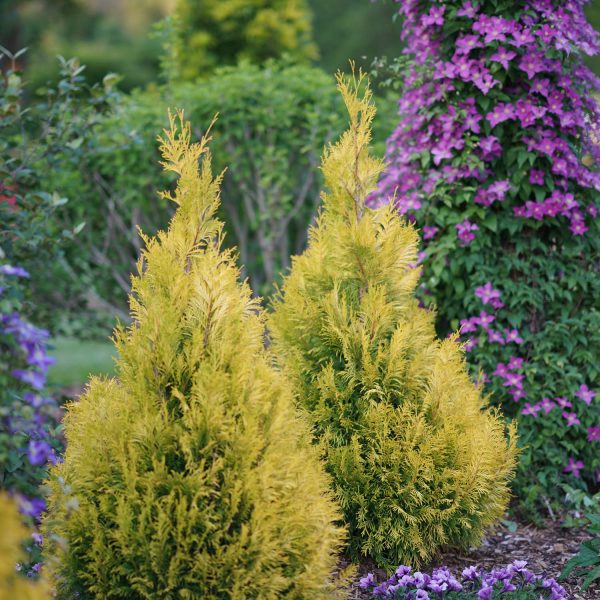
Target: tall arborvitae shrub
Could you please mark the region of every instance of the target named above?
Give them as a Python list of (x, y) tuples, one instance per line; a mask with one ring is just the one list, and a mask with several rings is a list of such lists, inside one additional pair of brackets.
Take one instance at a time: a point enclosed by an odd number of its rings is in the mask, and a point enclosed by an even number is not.
[(0, 600), (50, 600), (50, 593), (46, 583), (39, 581), (35, 583), (22, 577), (17, 571), (19, 561), (25, 559), (21, 550), (21, 544), (26, 538), (27, 532), (21, 521), (15, 503), (3, 493), (0, 496), (0, 546)]
[(515, 464), (514, 430), (507, 441), (503, 419), (486, 407), (486, 401), (467, 375), (461, 348), (455, 339), (437, 340), (434, 330), (434, 314), (420, 307), (414, 295), (420, 272), (415, 266), (418, 237), (414, 228), (403, 221), (392, 206), (376, 210), (365, 207), (365, 199), (373, 189), (385, 164), (369, 155), (370, 129), (375, 112), (369, 89), (360, 94), (361, 79), (351, 88), (340, 78), (339, 84), (350, 115), (350, 129), (324, 155), (322, 169), (329, 192), (323, 195), (323, 208), (316, 226), (310, 232), (307, 252), (296, 258), (275, 303), (271, 324), (275, 349), (313, 423), (315, 440), (320, 444), (350, 531), (350, 554), (355, 558), (362, 554), (371, 556), (379, 565), (418, 564), (430, 558), (443, 544), (466, 548), (479, 541), (485, 528), (503, 514), (509, 496), (508, 483)]
[(173, 118), (161, 146), (165, 168), (180, 176), (174, 196), (163, 194), (178, 206), (168, 230), (146, 239), (130, 298), (133, 323), (128, 329), (118, 329), (116, 335), (118, 379), (92, 379), (83, 397), (69, 407), (65, 422), (67, 449), (63, 463), (54, 469), (45, 535), (51, 546), (47, 556), (58, 555), (51, 568), (60, 598), (179, 598), (325, 598), (342, 531), (333, 524), (338, 515), (328, 492), (328, 480), (312, 447), (305, 424), (294, 411), (292, 393), (285, 379), (274, 370), (263, 345), (264, 317), (246, 284), (240, 284), (233, 253), (221, 250), (222, 224), (216, 218), (220, 178), (213, 179), (206, 137), (199, 144), (190, 144), (190, 126), (182, 123), (179, 131)]
[(260, 64), (271, 58), (279, 58), (285, 54), (296, 60), (305, 61), (316, 58), (317, 49), (312, 39), (311, 11), (306, 0), (177, 0), (169, 28), (169, 55), (166, 61), (170, 77), (177, 79), (192, 80), (209, 75), (216, 67), (235, 65), (242, 61)]
[(600, 51), (598, 36), (584, 16), (585, 0), (465, 1), (408, 1), (401, 3), (407, 49), (415, 63), (404, 75), (399, 126), (388, 142), (388, 167), (377, 192), (381, 203), (393, 199), (401, 212), (409, 215), (425, 233), (425, 299), (438, 305), (438, 328), (442, 335), (461, 326), (473, 369), (484, 371), (486, 387), (509, 415), (518, 416), (520, 437), (525, 446), (516, 483), (520, 499), (534, 514), (555, 502), (560, 511), (565, 483), (595, 493), (600, 483), (600, 422), (596, 395), (600, 385), (600, 220), (598, 216), (600, 191), (598, 131), (600, 114), (597, 98), (600, 82), (584, 64), (583, 57)]

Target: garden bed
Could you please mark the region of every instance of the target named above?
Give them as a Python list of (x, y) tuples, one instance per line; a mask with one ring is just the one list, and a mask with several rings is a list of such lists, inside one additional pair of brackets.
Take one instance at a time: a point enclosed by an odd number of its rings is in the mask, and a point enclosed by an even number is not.
[[(540, 575), (557, 578), (567, 562), (578, 550), (580, 543), (590, 537), (583, 528), (563, 528), (557, 522), (547, 521), (544, 528), (519, 523), (515, 531), (509, 531), (504, 525), (491, 531), (480, 547), (465, 553), (447, 552), (441, 555), (438, 560), (422, 570), (427, 573), (437, 566), (447, 565), (453, 574), (459, 574), (464, 568), (475, 565), (490, 570), (495, 567), (503, 566), (516, 560), (524, 560), (528, 562), (528, 568)], [(372, 598), (370, 592), (359, 588), (358, 583), (360, 578), (370, 572), (374, 573), (378, 581), (386, 580), (385, 574), (382, 570), (374, 569), (366, 562), (360, 565), (359, 572), (350, 588), (348, 596), (349, 600), (364, 600)], [(566, 580), (560, 582), (573, 600), (595, 600), (600, 598), (600, 585), (594, 584), (584, 592), (579, 591), (580, 580), (570, 577)]]

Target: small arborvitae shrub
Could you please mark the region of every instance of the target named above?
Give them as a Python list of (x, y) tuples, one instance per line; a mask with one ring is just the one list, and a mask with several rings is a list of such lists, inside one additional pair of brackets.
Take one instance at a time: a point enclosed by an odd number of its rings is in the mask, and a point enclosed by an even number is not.
[(316, 58), (318, 53), (312, 37), (311, 13), (306, 0), (177, 0), (170, 28), (170, 55), (167, 59), (167, 65), (171, 76), (176, 79), (193, 80), (207, 75), (217, 67), (237, 64), (242, 61), (260, 64), (270, 58), (278, 58), (285, 54), (296, 60), (305, 61)]
[(388, 166), (377, 196), (381, 203), (393, 200), (424, 232), (424, 301), (436, 303), (439, 312), (438, 331), (443, 335), (460, 327), (474, 371), (483, 371), (486, 388), (509, 416), (519, 417), (520, 440), (525, 444), (515, 488), (524, 506), (534, 515), (554, 504), (561, 511), (563, 487), (567, 483), (594, 494), (600, 483), (600, 420), (596, 395), (600, 385), (600, 232), (599, 203), (600, 185), (598, 131), (600, 126), (599, 79), (585, 66), (583, 58), (600, 52), (600, 40), (583, 13), (586, 0), (526, 0), (522, 1), (408, 0), (400, 3), (408, 55), (414, 60), (402, 78), (404, 89), (400, 104), (400, 123), (388, 141)]
[(67, 449), (63, 463), (53, 470), (45, 535), (51, 544), (48, 556), (57, 555), (51, 567), (59, 598), (183, 598), (325, 598), (342, 533), (333, 523), (339, 517), (328, 491), (328, 479), (310, 442), (307, 428), (294, 409), (292, 392), (284, 378), (274, 370), (263, 344), (264, 318), (247, 285), (239, 283), (234, 254), (221, 250), (222, 224), (216, 218), (220, 179), (213, 179), (206, 138), (190, 146), (190, 128), (180, 117), (181, 130), (174, 119), (161, 144), (165, 168), (180, 176), (174, 195), (163, 194), (178, 206), (167, 232), (159, 232), (155, 238), (147, 237), (130, 298), (133, 323), (128, 329), (118, 329), (115, 336), (119, 354), (117, 379), (92, 379), (83, 397), (69, 407), (65, 422)]
[(460, 346), (455, 339), (436, 340), (433, 313), (419, 307), (414, 294), (420, 271), (414, 267), (418, 237), (415, 229), (402, 220), (392, 206), (376, 210), (365, 207), (365, 198), (374, 188), (384, 162), (369, 156), (370, 128), (375, 112), (369, 89), (362, 96), (358, 79), (352, 88), (339, 77), (339, 85), (349, 110), (351, 128), (325, 153), (322, 168), (329, 192), (323, 195), (323, 210), (310, 234), (307, 252), (295, 258), (275, 305), (271, 324), (275, 347), (285, 370), (297, 387), (298, 397), (312, 418), (315, 439), (320, 443), (350, 530), (350, 556), (369, 555), (381, 566), (392, 566), (404, 561), (417, 565), (431, 557), (442, 544), (465, 547), (478, 542), (485, 527), (502, 515), (509, 495), (508, 482), (515, 465), (514, 431), (511, 426), (509, 441), (501, 417), (488, 409), (479, 389), (468, 378)]
[(12, 500), (4, 494), (0, 494), (0, 544), (0, 600), (43, 600), (51, 598), (46, 583), (39, 581), (34, 582), (24, 578), (18, 573), (19, 561), (24, 558), (20, 550), (22, 542), (26, 539), (28, 533), (21, 523), (17, 509)]

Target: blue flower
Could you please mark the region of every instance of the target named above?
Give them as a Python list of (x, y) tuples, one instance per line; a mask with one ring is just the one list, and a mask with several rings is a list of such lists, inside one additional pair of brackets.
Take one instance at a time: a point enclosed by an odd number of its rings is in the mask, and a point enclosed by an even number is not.
[(376, 583), (374, 579), (373, 573), (369, 573), (368, 575), (360, 579), (359, 586), (361, 588), (365, 589), (371, 587), (375, 587)]
[(26, 270), (20, 267), (14, 267), (10, 265), (4, 265), (0, 267), (0, 274), (9, 276), (24, 277), (29, 277), (30, 275)]
[(27, 453), (28, 459), (31, 465), (36, 466), (43, 465), (50, 459), (54, 459), (54, 453), (51, 447), (47, 442), (39, 440), (30, 440)]

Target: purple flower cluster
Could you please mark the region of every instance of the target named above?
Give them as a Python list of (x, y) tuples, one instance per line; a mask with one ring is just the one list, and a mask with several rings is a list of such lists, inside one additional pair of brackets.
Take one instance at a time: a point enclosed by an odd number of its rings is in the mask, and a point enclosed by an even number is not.
[[(3, 430), (9, 433), (7, 447), (1, 450), (11, 456), (11, 462), (21, 462), (23, 466), (12, 473), (3, 483), (10, 491), (18, 495), (21, 513), (37, 520), (45, 508), (45, 500), (35, 495), (44, 476), (46, 464), (58, 461), (50, 431), (56, 424), (56, 401), (44, 394), (48, 368), (54, 361), (47, 353), (48, 332), (29, 324), (14, 310), (6, 314), (0, 314), (0, 346), (6, 351), (8, 371), (3, 374), (3, 389), (0, 393), (0, 419)], [(29, 277), (28, 273), (22, 268), (4, 264), (0, 269), (0, 275), (10, 284), (10, 277)], [(0, 293), (5, 295), (6, 285)]]
[[(555, 189), (547, 199), (513, 207), (515, 216), (533, 219), (567, 217), (573, 235), (583, 235), (587, 230), (586, 215), (595, 216), (596, 205), (585, 205), (571, 193), (574, 186), (600, 191), (600, 174), (585, 166), (569, 142), (570, 138), (585, 132), (585, 148), (597, 160), (600, 150), (589, 138), (599, 130), (600, 109), (591, 92), (600, 90), (600, 82), (582, 64), (578, 64), (571, 75), (565, 74), (561, 60), (546, 57), (550, 47), (569, 54), (574, 47), (593, 55), (600, 50), (596, 35), (583, 14), (583, 2), (570, 0), (558, 6), (551, 0), (531, 0), (511, 19), (485, 14), (485, 3), (465, 2), (453, 17), (463, 17), (463, 27), (454, 40), (454, 54), (446, 59), (440, 50), (448, 7), (434, 5), (424, 13), (418, 0), (401, 2), (400, 12), (405, 20), (403, 35), (407, 42), (406, 52), (416, 57), (417, 64), (406, 78), (407, 90), (399, 104), (401, 121), (388, 141), (387, 156), (389, 167), (381, 182), (375, 202), (382, 203), (394, 196), (401, 212), (418, 211), (424, 207), (424, 198), (442, 184), (462, 180), (476, 187), (474, 202), (487, 206), (503, 201), (511, 188), (509, 181), (496, 180), (495, 162), (504, 154), (495, 130), (506, 121), (519, 126), (519, 142), (541, 161), (547, 161), (545, 169), (552, 173)], [(511, 100), (497, 101), (488, 109), (483, 109), (475, 94), (468, 95), (468, 84), (485, 96), (495, 87)], [(469, 223), (469, 230), (456, 226), (458, 238), (465, 245), (473, 240), (477, 225)], [(421, 159), (424, 153), (430, 153), (434, 167), (423, 173)], [(473, 160), (457, 167), (454, 158), (470, 153)], [(498, 72), (498, 68), (527, 75), (507, 77)], [(445, 102), (444, 111), (434, 110), (443, 98)], [(423, 80), (422, 68), (426, 64), (430, 75)], [(483, 134), (485, 123), (493, 134)], [(455, 104), (447, 100), (454, 91)], [(534, 185), (542, 185), (539, 177)]]
[(419, 572), (412, 572), (411, 567), (401, 565), (387, 581), (377, 584), (374, 575), (370, 573), (361, 579), (359, 585), (363, 589), (370, 589), (374, 598), (382, 598), (416, 600), (441, 600), (452, 592), (462, 592), (460, 597), (481, 600), (491, 600), (495, 593), (502, 594), (521, 591), (532, 592), (541, 600), (567, 600), (566, 590), (553, 579), (536, 575), (526, 568), (527, 561), (515, 561), (503, 568), (496, 568), (489, 572), (474, 566), (463, 569), (461, 580), (456, 579), (447, 567), (435, 568), (430, 575)]
[[(523, 416), (534, 418), (548, 415), (555, 412), (560, 414), (560, 418), (566, 427), (578, 427), (582, 425), (577, 409), (577, 401), (589, 407), (597, 396), (596, 392), (583, 383), (574, 394), (574, 398), (570, 400), (563, 396), (557, 396), (552, 399), (545, 396), (536, 402), (526, 401), (519, 413)], [(504, 346), (509, 344), (522, 345), (524, 341), (517, 329), (505, 329), (500, 331), (491, 327), (498, 315), (481, 310), (479, 315), (460, 320), (460, 334), (466, 338), (464, 344), (465, 350), (470, 351), (484, 340), (488, 343)], [(523, 357), (511, 355), (507, 363), (498, 362), (491, 376), (499, 378), (502, 385), (515, 402), (528, 398), (524, 385), (525, 376), (523, 371), (527, 364)], [(489, 305), (498, 311), (504, 307), (500, 290), (494, 288), (493, 283), (489, 281), (475, 289), (475, 296), (485, 305)], [(568, 462), (563, 471), (579, 478), (580, 472), (584, 467), (584, 462), (569, 456)], [(587, 437), (589, 442), (600, 441), (600, 424), (587, 427)], [(596, 472), (596, 480), (600, 483), (600, 472)], [(484, 373), (484, 381), (488, 381), (488, 377)]]

